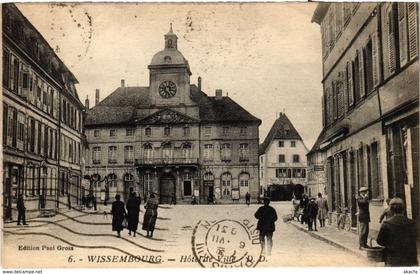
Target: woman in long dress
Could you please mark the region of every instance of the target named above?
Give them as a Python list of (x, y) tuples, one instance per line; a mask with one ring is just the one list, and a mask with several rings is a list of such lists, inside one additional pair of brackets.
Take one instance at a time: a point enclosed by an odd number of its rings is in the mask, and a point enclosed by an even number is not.
[(150, 237), (151, 238), (153, 237), (153, 233), (155, 226), (158, 213), (157, 211), (158, 207), (158, 202), (153, 193), (152, 193), (146, 203), (145, 207), (146, 211), (144, 215), (144, 218), (142, 228), (143, 230), (147, 231), (147, 233), (146, 237)]
[(118, 193), (115, 197), (116, 201), (112, 203), (111, 213), (113, 218), (112, 219), (112, 229), (113, 231), (117, 231), (117, 237), (120, 237), (120, 233), (123, 229), (123, 222), (126, 215), (126, 210), (125, 212), (124, 203), (120, 200), (120, 196)]
[(136, 237), (136, 232), (138, 228), (139, 217), (140, 209), (140, 199), (136, 197), (136, 192), (131, 192), (130, 197), (127, 201), (126, 207), (127, 211), (127, 218), (128, 224), (127, 229), (129, 230), (129, 234), (130, 236), (132, 231), (133, 233), (133, 237)]

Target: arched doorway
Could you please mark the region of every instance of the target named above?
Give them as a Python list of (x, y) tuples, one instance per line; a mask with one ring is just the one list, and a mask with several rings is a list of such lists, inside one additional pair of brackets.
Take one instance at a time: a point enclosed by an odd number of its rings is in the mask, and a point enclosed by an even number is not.
[(204, 175), (204, 197), (207, 201), (207, 203), (213, 203), (214, 201), (214, 177), (212, 173), (210, 172), (206, 172)]
[(170, 173), (166, 173), (160, 178), (159, 189), (159, 197), (160, 203), (166, 204), (170, 204), (173, 193), (175, 193), (175, 180), (174, 176)]
[(124, 185), (124, 200), (127, 201), (131, 193), (134, 192), (134, 188), (133, 184), (134, 180), (134, 176), (130, 173), (126, 173), (123, 177)]

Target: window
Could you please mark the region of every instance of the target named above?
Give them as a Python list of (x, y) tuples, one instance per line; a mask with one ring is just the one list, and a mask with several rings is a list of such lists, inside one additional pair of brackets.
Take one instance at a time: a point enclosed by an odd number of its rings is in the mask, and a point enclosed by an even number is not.
[(214, 175), (210, 172), (206, 172), (204, 175), (204, 181), (214, 181)]
[(92, 157), (93, 161), (93, 164), (100, 164), (101, 162), (101, 147), (94, 147), (93, 149), (93, 153)]
[(208, 161), (211, 160), (213, 160), (213, 145), (211, 144), (205, 144), (204, 147), (204, 159)]
[(284, 141), (279, 141), (278, 144), (279, 147), (284, 147)]
[(239, 176), (239, 188), (240, 196), (244, 197), (249, 190), (249, 174), (247, 173), (241, 173)]
[(132, 146), (125, 146), (125, 152), (124, 150), (125, 157), (124, 155), (125, 161), (125, 163), (133, 163), (134, 161), (134, 147)]
[(260, 158), (260, 163), (263, 164), (264, 162), (264, 157), (262, 155)]
[(305, 178), (306, 176), (306, 170), (303, 168), (293, 168), (293, 178)]
[(191, 158), (191, 145), (189, 144), (184, 144), (182, 147), (182, 157), (183, 159), (187, 159)]
[(279, 159), (279, 163), (285, 163), (285, 155), (283, 154), (279, 154), (278, 159)]
[(146, 127), (148, 128), (145, 128), (145, 134), (148, 138), (149, 137), (152, 135), (152, 131), (150, 127)]
[(108, 149), (108, 163), (113, 164), (117, 162), (116, 154), (117, 152), (117, 147), (115, 146), (110, 146)]
[(126, 136), (133, 136), (134, 135), (134, 131), (136, 131), (132, 128), (127, 128), (126, 131)]
[(221, 147), (221, 160), (224, 161), (230, 161), (231, 159), (231, 145), (229, 144), (223, 144), (219, 147)]
[(299, 155), (294, 154), (293, 157), (293, 163), (299, 163), (300, 159), (299, 160)]
[(109, 136), (111, 137), (115, 137), (116, 135), (116, 130), (115, 129), (111, 129), (109, 132)]
[(221, 177), (222, 195), (223, 196), (230, 196), (231, 194), (231, 177), (232, 177), (230, 173), (223, 173)]
[(10, 79), (10, 57), (9, 52), (8, 52), (3, 49), (3, 84), (5, 87), (9, 87)]
[(183, 135), (185, 136), (189, 136), (190, 134), (190, 127), (186, 126), (183, 128)]
[(367, 93), (373, 91), (373, 85), (374, 87), (373, 78), (373, 68), (372, 49), (372, 40), (369, 40), (369, 41), (364, 49), (365, 65), (365, 69), (366, 89)]
[(287, 174), (288, 176), (287, 169), (285, 168), (279, 168), (277, 169), (276, 170), (276, 178), (288, 178), (288, 177)]
[(148, 144), (147, 143), (144, 147), (144, 157), (146, 161), (149, 161), (153, 159), (153, 149), (152, 145)]
[(244, 126), (240, 128), (240, 135), (247, 135), (247, 127)]
[(291, 141), (291, 147), (296, 147), (296, 141)]
[(184, 189), (183, 187), (184, 195), (185, 196), (191, 196), (192, 194), (192, 189), (191, 174), (189, 172), (185, 172), (183, 176), (183, 183)]
[(108, 173), (107, 180), (108, 178), (109, 187), (117, 187), (117, 175), (114, 173), (110, 173), (109, 175)]
[(144, 194), (147, 198), (153, 191), (153, 178), (151, 173), (146, 173), (143, 178), (144, 184)]
[(171, 134), (171, 128), (169, 127), (165, 127), (164, 130), (164, 136), (170, 136)]
[(211, 134), (211, 127), (205, 127), (204, 130), (204, 135), (206, 136), (210, 136)]
[(15, 91), (17, 93), (19, 89), (19, 84), (20, 78), (19, 80), (20, 72), (19, 60), (15, 59), (13, 65), (13, 91)]
[(94, 132), (94, 137), (99, 137), (100, 135), (100, 131), (97, 129), (95, 129)]
[(223, 127), (222, 131), (222, 135), (225, 136), (229, 135), (229, 132), (230, 128), (228, 127)]
[(172, 159), (172, 148), (171, 144), (167, 143), (162, 146), (163, 147), (162, 152), (162, 157), (167, 160)]
[(249, 161), (249, 153), (248, 144), (240, 144), (239, 147), (239, 160), (242, 161)]

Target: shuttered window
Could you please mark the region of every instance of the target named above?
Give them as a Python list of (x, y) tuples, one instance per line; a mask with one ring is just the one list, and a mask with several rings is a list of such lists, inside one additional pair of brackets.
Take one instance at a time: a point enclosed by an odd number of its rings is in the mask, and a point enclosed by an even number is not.
[(358, 51), (356, 51), (356, 56), (353, 63), (354, 64), (353, 69), (354, 90), (354, 98), (355, 102), (358, 102), (360, 99), (360, 83), (359, 64), (359, 60), (358, 55), (359, 57)]
[(398, 25), (399, 55), (400, 67), (404, 66), (407, 62), (408, 58), (407, 33), (407, 24), (406, 7), (406, 3), (402, 2), (398, 3)]
[(394, 8), (393, 4), (390, 4), (387, 10), (387, 26), (386, 24), (387, 32), (387, 37), (388, 59), (388, 66), (387, 70), (389, 75), (395, 72), (396, 68), (396, 56), (395, 35), (395, 15)]
[(418, 7), (417, 3), (407, 3), (408, 17), (408, 36), (409, 52), (409, 56), (410, 60), (411, 60), (418, 56)]
[(366, 93), (370, 93), (373, 89), (373, 69), (372, 50), (372, 42), (370, 39), (364, 49), (364, 53), (365, 71), (365, 85)]
[(348, 88), (347, 86), (348, 98), (348, 106), (353, 106), (354, 102), (354, 91), (353, 72), (353, 62), (351, 61), (350, 60), (347, 64), (347, 80)]
[(380, 33), (376, 32), (372, 35), (371, 39), (372, 43), (372, 67), (373, 71), (372, 73), (373, 81), (373, 85), (374, 87), (378, 86), (381, 80), (380, 58), (380, 47), (379, 42), (380, 44), (379, 35), (379, 34)]
[(10, 56), (8, 52), (3, 49), (3, 85), (8, 88), (9, 87), (10, 75)]
[(360, 98), (364, 97), (366, 93), (365, 78), (365, 65), (364, 50), (362, 49), (358, 51), (359, 69), (359, 78)]
[(338, 116), (338, 110), (337, 103), (338, 99), (337, 88), (337, 82), (335, 81), (333, 81), (332, 85), (333, 107), (333, 120), (336, 120)]

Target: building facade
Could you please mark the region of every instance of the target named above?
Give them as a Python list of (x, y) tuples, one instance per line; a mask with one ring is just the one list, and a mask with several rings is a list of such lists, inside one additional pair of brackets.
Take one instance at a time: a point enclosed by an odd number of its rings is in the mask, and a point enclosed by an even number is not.
[(207, 96), (201, 89), (201, 78), (198, 79), (198, 86), (190, 84), (191, 71), (188, 62), (178, 49), (178, 39), (171, 29), (164, 37), (165, 48), (153, 56), (149, 69), (150, 81), (148, 87), (126, 87), (123, 79), (119, 88), (87, 112), (85, 125), (88, 144), (86, 173), (91, 177), (95, 177), (94, 192), (103, 199), (113, 199), (115, 194), (121, 194), (125, 200), (132, 191), (145, 198), (151, 193), (157, 194), (161, 203), (169, 203), (175, 195), (177, 203), (190, 203), (195, 198), (199, 203), (230, 202), (242, 199), (248, 191), (255, 200), (259, 194), (258, 161), (258, 127), (261, 121), (247, 112), (230, 98), (222, 95), (222, 90), (216, 90), (216, 96)]
[(351, 219), (351, 225), (355, 230), (357, 226), (357, 213), (356, 199), (359, 187), (368, 186), (371, 200), (372, 230), (379, 229), (378, 215), (382, 210), (385, 199), (399, 196), (405, 201), (407, 217), (419, 221), (419, 205), (418, 118), (419, 80), (418, 43), (418, 4), (412, 3), (319, 3), (312, 19), (321, 26), (323, 65), (323, 130), (310, 153), (321, 154), (325, 161), (328, 197), (332, 219), (335, 223), (337, 214), (347, 211)]
[(75, 86), (77, 80), (71, 72), (54, 52), (42, 36), (13, 4), (2, 4), (3, 32), (3, 76), (2, 80), (3, 110), (3, 183), (4, 219), (11, 219), (16, 218), (16, 201), (19, 194), (23, 194), (25, 198), (25, 205), (29, 216), (39, 215), (40, 211), (53, 210), (79, 202), (81, 177), (80, 163), (81, 159), (82, 118), (83, 106), (78, 98)]
[(260, 147), (260, 183), (264, 194), (271, 197), (272, 200), (291, 200), (294, 193), (300, 197), (304, 192), (308, 191), (307, 186), (307, 166), (306, 155), (308, 151), (301, 137), (285, 113), (281, 113), (277, 119)]

